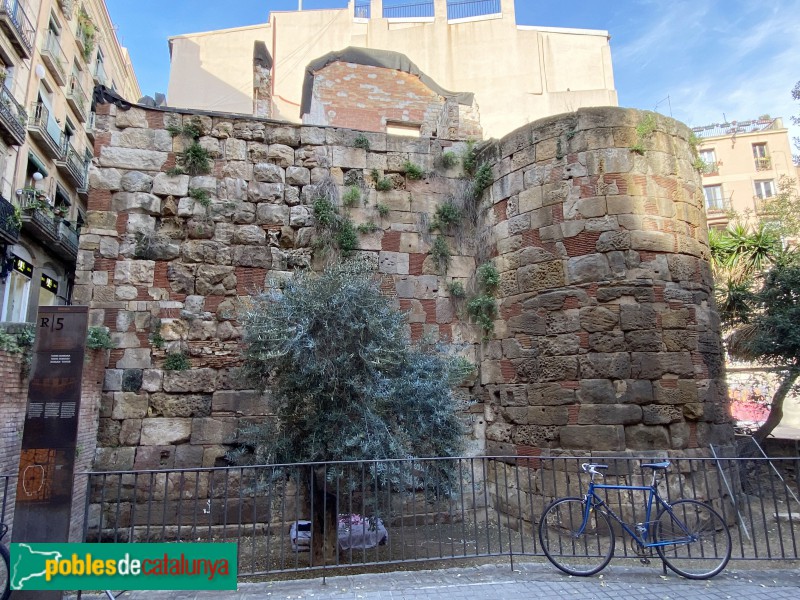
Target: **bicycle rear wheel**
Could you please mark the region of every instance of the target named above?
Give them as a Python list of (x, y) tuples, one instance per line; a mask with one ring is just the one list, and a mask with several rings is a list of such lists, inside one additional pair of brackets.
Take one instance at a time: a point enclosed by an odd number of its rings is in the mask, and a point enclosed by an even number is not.
[(559, 569), (568, 574), (578, 576), (590, 576), (602, 570), (611, 560), (614, 549), (614, 533), (608, 516), (603, 511), (591, 510), (587, 523), (581, 532), (584, 518), (585, 502), (580, 498), (563, 498), (552, 503), (545, 509), (539, 524), (539, 539), (543, 550), (548, 559)]
[(0, 543), (0, 600), (7, 600), (10, 596), (10, 558), (9, 551)]
[(675, 542), (669, 545), (656, 547), (657, 553), (668, 567), (677, 574), (690, 579), (707, 579), (713, 577), (724, 569), (730, 558), (732, 545), (730, 532), (723, 518), (710, 506), (694, 500), (678, 500), (671, 505), (672, 513), (663, 508), (656, 519), (654, 540), (658, 542)]

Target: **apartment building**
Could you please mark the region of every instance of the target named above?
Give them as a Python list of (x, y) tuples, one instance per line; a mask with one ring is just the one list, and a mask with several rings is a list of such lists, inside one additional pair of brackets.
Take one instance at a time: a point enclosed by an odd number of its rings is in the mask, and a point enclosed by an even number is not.
[[(472, 92), (485, 137), (500, 137), (533, 120), (590, 106), (616, 106), (618, 102), (614, 84), (608, 31), (524, 26), (516, 24), (514, 0), (350, 0), (346, 8), (334, 9), (271, 12), (266, 23), (232, 29), (186, 34), (169, 38), (171, 61), (167, 101), (173, 107), (240, 113), (319, 125), (338, 125), (330, 116), (332, 109), (315, 109), (327, 101), (315, 94), (337, 83), (328, 76), (323, 87), (308, 80), (330, 64), (322, 59), (334, 52), (352, 57), (351, 49), (368, 54), (368, 67), (386, 66), (375, 62), (376, 53), (395, 53), (392, 63), (399, 72), (410, 72), (431, 82), (430, 88), (459, 94)], [(384, 117), (382, 132), (394, 125), (417, 125), (412, 114)], [(369, 110), (372, 105), (359, 97), (352, 108)], [(371, 119), (365, 119), (360, 128), (370, 130)], [(382, 78), (382, 73), (364, 73), (364, 77)], [(354, 64), (350, 58), (340, 61), (348, 66)]]
[(94, 116), (92, 98), (94, 86), (103, 85), (116, 90), (125, 98), (139, 99), (140, 91), (127, 51), (120, 46), (104, 2), (99, 0), (0, 0), (0, 183), (0, 321), (19, 322), (32, 320), (39, 306), (65, 304), (70, 302), (80, 229), (85, 219), (88, 190), (88, 167), (92, 157)]
[(797, 167), (793, 166), (791, 145), (788, 133), (781, 118), (765, 117), (753, 120), (725, 123), (693, 128), (694, 133), (700, 140), (698, 147), (699, 154), (704, 163), (703, 178), (704, 195), (709, 227), (726, 228), (733, 213), (744, 216), (750, 220), (768, 218), (764, 211), (764, 201), (776, 195), (781, 178), (786, 177), (794, 180), (794, 185), (800, 193), (800, 188)]

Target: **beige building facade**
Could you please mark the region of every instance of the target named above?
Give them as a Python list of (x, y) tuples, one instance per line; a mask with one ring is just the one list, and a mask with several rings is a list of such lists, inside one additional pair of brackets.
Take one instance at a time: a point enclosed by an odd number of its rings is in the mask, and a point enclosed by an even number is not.
[(700, 140), (698, 152), (705, 165), (703, 175), (703, 186), (709, 227), (726, 228), (734, 213), (752, 221), (764, 218), (763, 201), (774, 197), (778, 192), (782, 178), (794, 179), (794, 188), (800, 193), (797, 167), (793, 165), (790, 139), (782, 118), (766, 118), (697, 127), (692, 130)]
[[(608, 32), (604, 31), (517, 26), (513, 0), (486, 0), (479, 2), (436, 0), (399, 6), (383, 6), (381, 0), (351, 0), (345, 9), (271, 12), (267, 23), (240, 28), (183, 35), (170, 38), (171, 65), (167, 101), (170, 106), (266, 116), (289, 121), (322, 124), (300, 113), (307, 66), (326, 54), (348, 48), (390, 51), (403, 55), (441, 88), (455, 92), (474, 92), (485, 137), (499, 137), (533, 120), (589, 106), (616, 106), (618, 102), (614, 85)], [(254, 108), (258, 103), (258, 83), (254, 84), (254, 46), (260, 42), (269, 53), (271, 110), (267, 115)]]
[(140, 91), (128, 53), (119, 43), (103, 0), (0, 0), (0, 59), (2, 71), (2, 101), (0, 105), (0, 253), (0, 322), (21, 322), (33, 320), (38, 306), (70, 303), (80, 230), (86, 218), (90, 166), (94, 144), (94, 116), (93, 91), (96, 85), (103, 85), (126, 98), (139, 99)]

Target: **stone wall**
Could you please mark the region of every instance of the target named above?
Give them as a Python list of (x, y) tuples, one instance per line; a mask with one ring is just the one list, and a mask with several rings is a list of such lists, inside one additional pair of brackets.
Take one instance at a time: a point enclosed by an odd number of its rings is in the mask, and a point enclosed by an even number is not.
[[(294, 125), (222, 115), (197, 115), (135, 107), (128, 111), (100, 106), (87, 226), (81, 237), (74, 301), (89, 304), (92, 324), (109, 326), (115, 343), (104, 380), (96, 469), (166, 468), (220, 465), (243, 420), (268, 418), (268, 400), (236, 377), (240, 331), (235, 315), (247, 296), (275, 276), (288, 278), (293, 268), (323, 264), (313, 249), (316, 234), (311, 206), (320, 187), (330, 180), (342, 190), (355, 184), (365, 200), (346, 211), (355, 224), (373, 222), (378, 231), (359, 235), (359, 253), (371, 259), (400, 308), (408, 312), (412, 339), (431, 334), (465, 345), (464, 353), (479, 365), (479, 378), (469, 390), (480, 402), (472, 408), (476, 433), (471, 452), (483, 451), (484, 427), (489, 454), (532, 455), (558, 451), (667, 451), (683, 453), (732, 440), (725, 409), (718, 322), (710, 292), (707, 237), (699, 175), (693, 168), (687, 128), (663, 117), (618, 108), (587, 109), (534, 123), (482, 148), (480, 158), (492, 166), (492, 184), (482, 197), (482, 218), (489, 230), (446, 237), (453, 256), (445, 276), (430, 255), (432, 237), (427, 224), (441, 202), (465, 189), (461, 167), (440, 167), (444, 150), (464, 151), (464, 143), (433, 138), (409, 139), (352, 130)], [(500, 313), (488, 341), (466, 320), (463, 303), (451, 298), (446, 285), (456, 280), (472, 290), (478, 255), (491, 255), (502, 276), (498, 297)], [(200, 142), (214, 157), (212, 173), (196, 177), (166, 174), (187, 141), (166, 131), (189, 121), (201, 127)], [(165, 370), (167, 353), (187, 352), (191, 371)], [(404, 176), (407, 161), (420, 166), (429, 176), (418, 182)], [(390, 191), (376, 191), (373, 172), (393, 183)], [(208, 193), (208, 207), (189, 196), (197, 188)], [(362, 134), (369, 140), (369, 150), (354, 144)]]
[[(444, 284), (457, 280), (466, 285), (477, 267), (471, 251), (460, 252), (454, 240), (449, 241), (453, 254), (446, 277), (440, 277), (429, 255), (430, 239), (419, 223), (445, 199), (460, 171), (456, 167), (417, 182), (404, 177), (408, 161), (431, 173), (444, 148), (459, 150), (466, 144), (426, 138), (416, 140), (366, 132), (370, 150), (354, 147), (357, 131), (292, 125), (226, 116), (202, 116), (136, 108), (126, 111), (103, 105), (99, 109), (95, 165), (90, 169), (91, 195), (77, 263), (74, 302), (90, 304), (90, 324), (109, 326), (115, 344), (105, 375), (95, 467), (100, 470), (195, 467), (220, 465), (242, 422), (263, 419), (270, 413), (267, 398), (248, 387), (237, 374), (240, 329), (235, 317), (250, 293), (265, 286), (271, 277), (289, 277), (293, 268), (323, 263), (312, 251), (315, 235), (311, 206), (320, 186), (332, 182), (342, 191), (354, 184), (361, 190), (363, 201), (346, 211), (355, 224), (375, 222), (378, 231), (359, 235), (359, 253), (370, 258), (384, 279), (383, 287), (409, 315), (412, 339), (433, 335), (465, 344), (464, 355), (475, 361), (478, 336), (470, 325), (460, 322)], [(214, 157), (212, 173), (200, 176), (166, 174), (187, 141), (183, 136), (171, 137), (166, 127), (195, 121), (202, 130), (199, 141)], [(189, 372), (165, 369), (167, 355), (185, 351), (192, 366)], [(392, 190), (376, 192), (373, 172), (392, 182)], [(208, 207), (188, 196), (191, 189), (208, 193)], [(480, 452), (479, 438), (474, 439), (471, 452)], [(482, 406), (475, 418), (480, 426)]]
[(685, 450), (732, 443), (726, 399), (718, 317), (714, 306), (702, 191), (688, 142), (690, 130), (677, 122), (651, 113), (614, 109), (589, 109), (532, 123), (485, 150), (484, 157), (494, 163), (498, 178), (492, 189), (497, 250), (495, 262), (501, 272), (501, 319), (494, 339), (485, 348), (480, 380), (486, 387), (489, 452), (500, 454), (538, 454), (547, 449), (614, 451)]

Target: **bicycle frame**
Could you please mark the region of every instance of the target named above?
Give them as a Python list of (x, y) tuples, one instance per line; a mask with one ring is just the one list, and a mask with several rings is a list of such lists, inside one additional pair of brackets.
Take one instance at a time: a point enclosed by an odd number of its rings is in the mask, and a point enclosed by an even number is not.
[[(646, 486), (596, 484), (590, 480), (588, 491), (584, 496), (585, 506), (583, 520), (579, 533), (583, 533), (589, 521), (591, 511), (601, 509), (610, 517), (616, 521), (642, 548), (652, 548), (692, 543), (698, 538), (689, 532), (685, 525), (673, 512), (670, 504), (660, 497), (654, 483)], [(639, 491), (648, 493), (645, 504), (645, 520), (633, 529), (615, 513), (607, 503), (594, 491), (599, 489), (623, 491)], [(670, 514), (673, 520), (683, 531), (686, 535), (685, 539), (671, 539), (667, 541), (648, 541), (654, 506), (661, 507)], [(641, 537), (637, 530), (641, 532)]]

